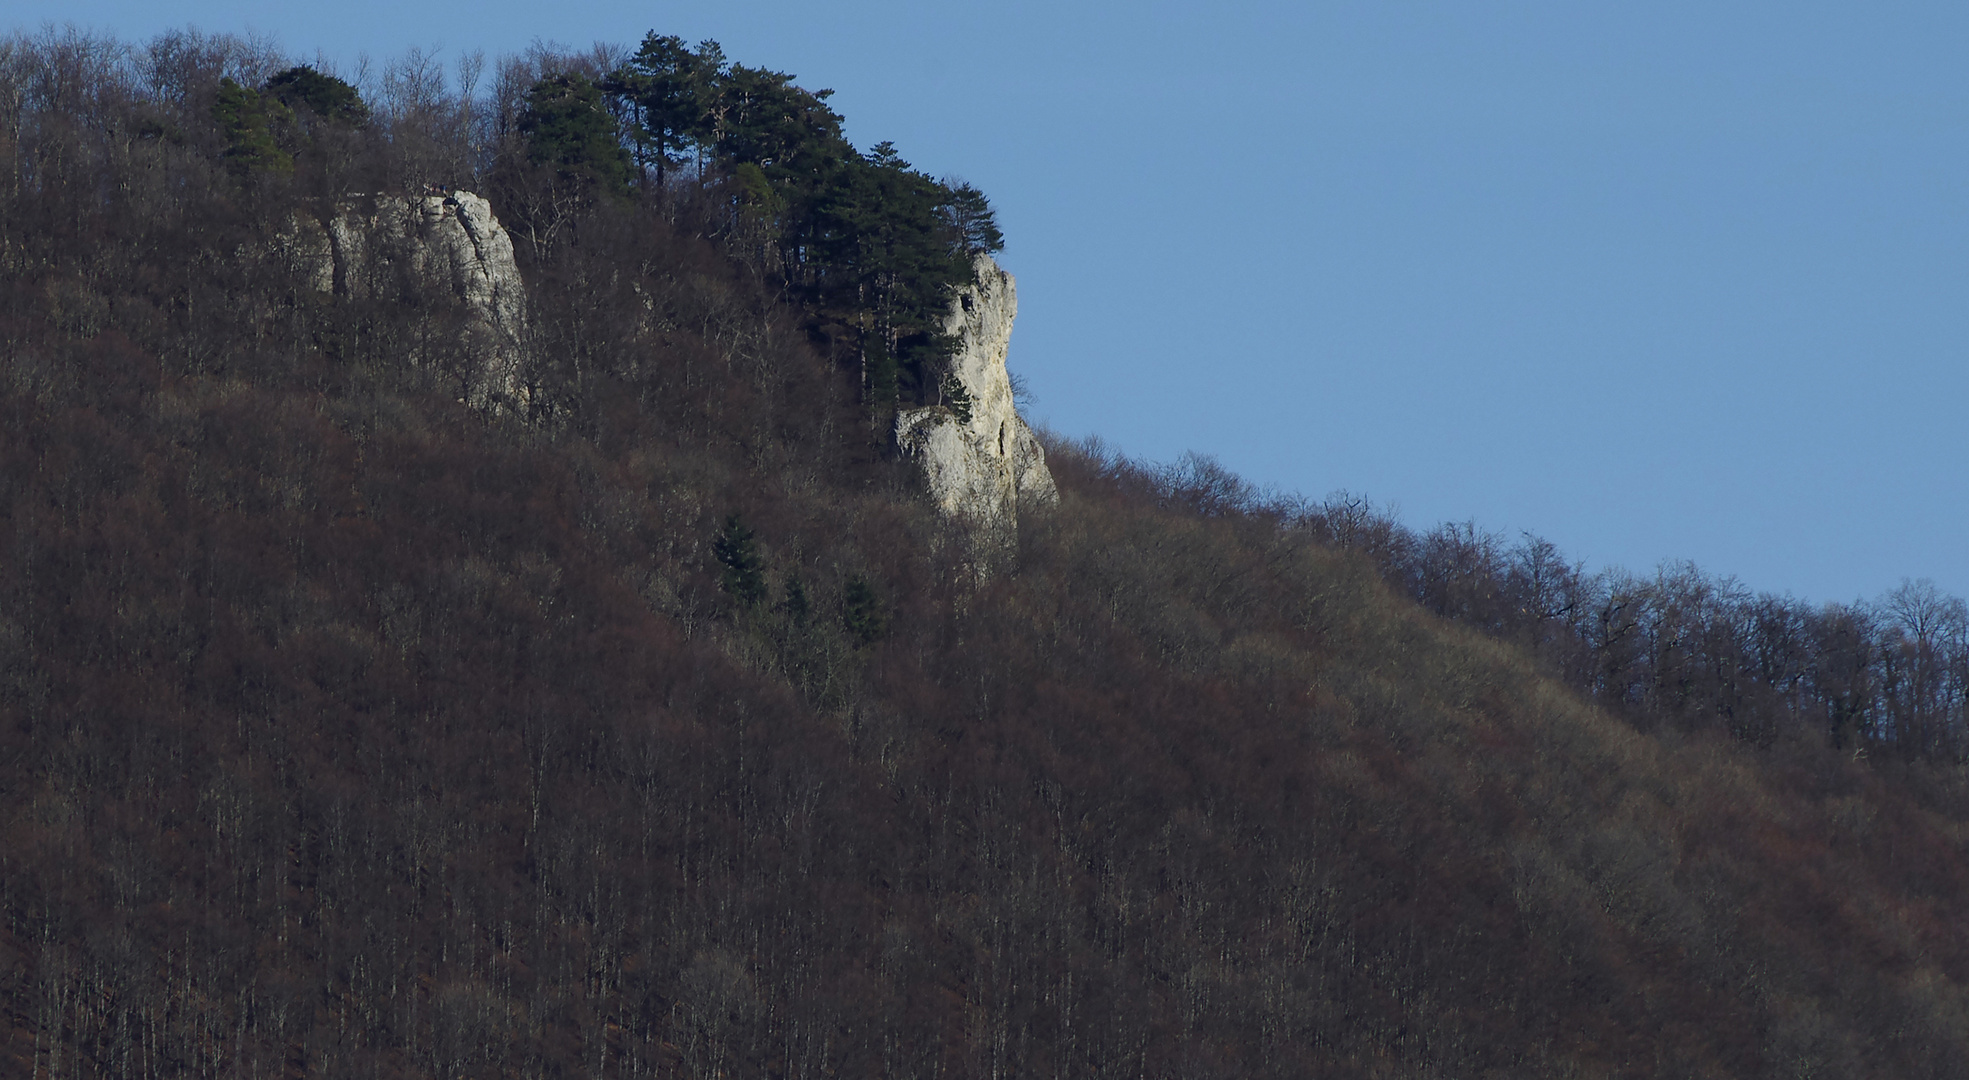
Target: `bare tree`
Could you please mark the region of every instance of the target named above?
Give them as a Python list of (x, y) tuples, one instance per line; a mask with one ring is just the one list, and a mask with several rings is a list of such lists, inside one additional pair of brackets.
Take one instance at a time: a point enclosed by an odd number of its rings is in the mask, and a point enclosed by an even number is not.
[(1950, 662), (1963, 653), (1965, 634), (1969, 634), (1969, 606), (1961, 599), (1943, 594), (1931, 579), (1905, 580), (1882, 598), (1878, 605), (1886, 623), (1880, 653), (1883, 666), (1883, 691), (1896, 738), (1903, 754), (1954, 755), (1961, 751), (1963, 685), (1953, 676), (1960, 665)]

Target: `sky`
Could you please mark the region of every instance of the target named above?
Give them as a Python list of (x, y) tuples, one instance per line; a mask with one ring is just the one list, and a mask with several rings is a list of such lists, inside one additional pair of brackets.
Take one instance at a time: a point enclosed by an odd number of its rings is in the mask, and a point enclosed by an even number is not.
[(139, 40), (170, 27), (269, 34), (294, 56), (385, 60), (411, 46), (497, 55), (535, 42), (635, 44), (648, 31), (719, 41), (733, 60), (794, 73), (803, 87), (830, 88), (858, 146), (889, 140), (921, 170), (974, 183), (994, 200), (1021, 304), (1009, 362), (1037, 394), (1030, 419), (1159, 462), (1205, 452), (1258, 485), (1317, 498), (1344, 489), (1395, 509), (1411, 528), (1464, 520), (1513, 537), (1531, 531), (1590, 567), (1649, 572), (1680, 559), (1758, 590), (1825, 602), (1872, 598), (1910, 578), (1969, 596), (1969, 63), (1969, 4), (1558, 0), (1169, 3), (891, 0), (425, 5), (359, 0), (272, 8), (230, 0), (6, 0), (15, 29), (62, 21)]

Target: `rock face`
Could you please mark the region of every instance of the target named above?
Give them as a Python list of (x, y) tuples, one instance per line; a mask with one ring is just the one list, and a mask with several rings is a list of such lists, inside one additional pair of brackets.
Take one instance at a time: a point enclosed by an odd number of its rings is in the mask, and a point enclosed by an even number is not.
[(970, 400), (968, 420), (946, 404), (900, 411), (894, 429), (898, 447), (922, 466), (935, 502), (947, 516), (1006, 530), (1015, 529), (1020, 512), (1056, 505), (1059, 496), (1038, 441), (1016, 410), (1005, 358), (1017, 306), (1014, 279), (987, 256), (980, 256), (975, 267), (977, 282), (955, 296), (944, 330), (960, 339), (951, 363), (951, 374)]
[(493, 215), (488, 201), (468, 191), (420, 196), (367, 196), (344, 203), (327, 223), (310, 218), (298, 219), (286, 243), (318, 290), (356, 298), (396, 298), (413, 289), (444, 289), (461, 302), (467, 316), (462, 343), (469, 359), (465, 379), (465, 399), (475, 407), (525, 410), (530, 396), (526, 380), (526, 297), (510, 238)]

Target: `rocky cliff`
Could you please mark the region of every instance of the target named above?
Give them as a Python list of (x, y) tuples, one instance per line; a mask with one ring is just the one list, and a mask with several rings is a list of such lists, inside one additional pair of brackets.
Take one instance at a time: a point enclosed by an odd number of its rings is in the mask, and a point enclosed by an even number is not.
[(898, 414), (894, 431), (898, 447), (922, 466), (933, 498), (946, 515), (993, 527), (1015, 528), (1020, 512), (1057, 504), (1058, 493), (1038, 441), (1015, 408), (1006, 357), (1017, 306), (1014, 279), (987, 256), (978, 257), (974, 283), (955, 296), (944, 330), (960, 340), (951, 362), (951, 375), (963, 392), (946, 400), (968, 399), (968, 406), (947, 404), (904, 410)]
[[(468, 191), (418, 196), (366, 196), (343, 202), (327, 220), (300, 217), (282, 243), (319, 291), (353, 298), (408, 299), (414, 294), (450, 294), (462, 307), (463, 397), (476, 408), (527, 410), (531, 397), (528, 379), (525, 286), (515, 262), (512, 242), (486, 200)], [(1013, 278), (986, 255), (978, 257), (974, 281), (954, 297), (943, 330), (959, 340), (948, 371), (956, 389), (942, 404), (900, 411), (893, 432), (899, 449), (922, 467), (933, 499), (946, 516), (994, 528), (1015, 529), (1020, 512), (1057, 504), (1058, 494), (1039, 442), (1016, 410), (1005, 360), (1018, 303)]]
[(301, 218), (286, 240), (319, 291), (357, 298), (399, 297), (414, 289), (448, 291), (464, 308), (465, 399), (475, 407), (525, 409), (530, 396), (526, 378), (526, 300), (511, 241), (486, 200), (468, 191), (420, 196), (366, 196), (343, 203), (327, 221)]

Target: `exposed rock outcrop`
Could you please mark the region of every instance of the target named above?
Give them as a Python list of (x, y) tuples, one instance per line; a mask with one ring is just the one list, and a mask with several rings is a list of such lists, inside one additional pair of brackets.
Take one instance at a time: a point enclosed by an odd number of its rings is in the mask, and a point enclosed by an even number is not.
[(526, 297), (510, 238), (494, 216), (488, 201), (468, 191), (420, 196), (365, 196), (342, 203), (329, 221), (301, 218), (285, 241), (318, 290), (356, 298), (400, 298), (413, 289), (443, 289), (462, 303), (467, 316), (462, 341), (467, 359), (465, 399), (475, 407), (525, 410), (530, 396), (526, 376)]
[(942, 405), (903, 410), (898, 415), (894, 431), (898, 447), (922, 466), (934, 501), (947, 516), (1009, 531), (1015, 529), (1020, 512), (1056, 505), (1059, 496), (1039, 442), (1016, 410), (1006, 359), (1017, 303), (1013, 278), (987, 256), (980, 256), (975, 267), (976, 283), (960, 291), (953, 301), (944, 330), (960, 340), (949, 369), (969, 407)]

